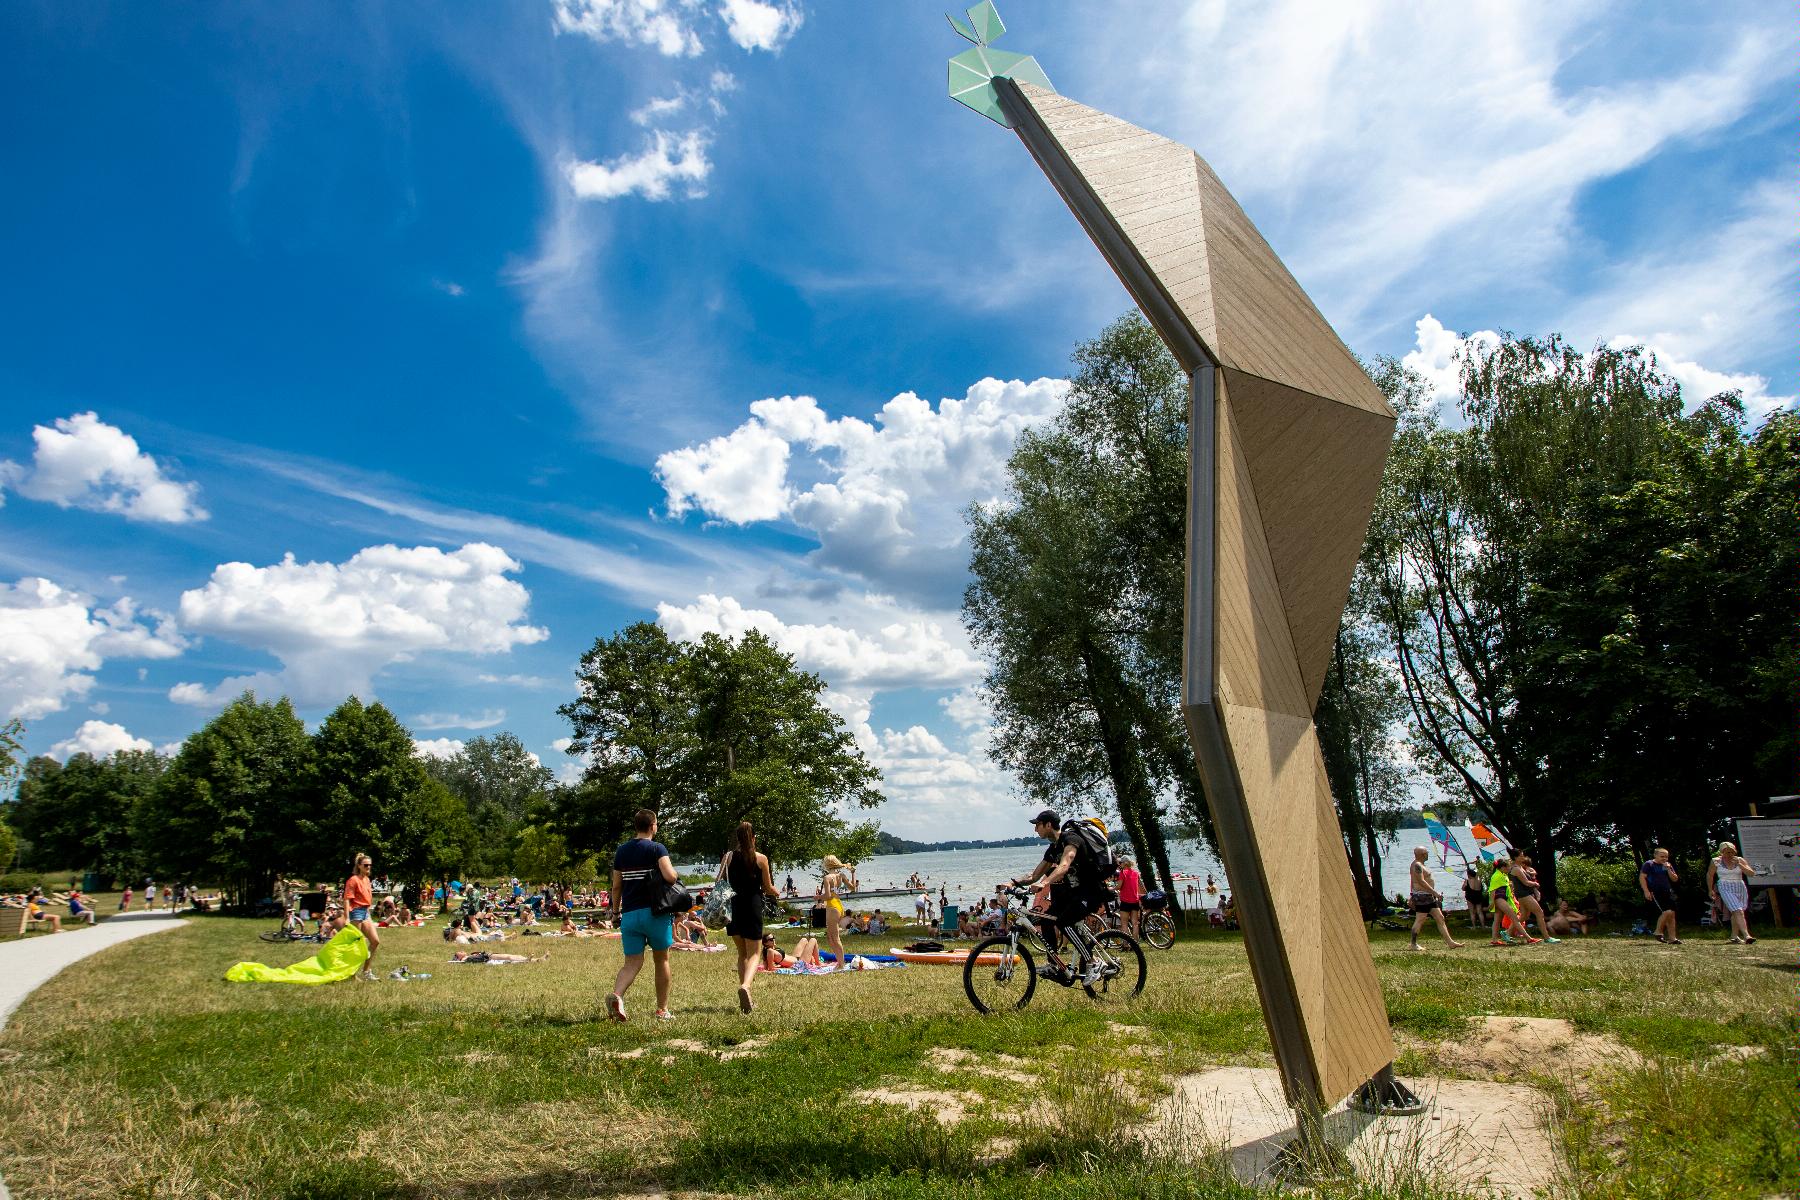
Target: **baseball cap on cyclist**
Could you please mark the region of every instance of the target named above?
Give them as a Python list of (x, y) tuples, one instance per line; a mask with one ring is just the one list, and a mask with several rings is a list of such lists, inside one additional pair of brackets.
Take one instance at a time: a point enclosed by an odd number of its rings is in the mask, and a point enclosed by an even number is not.
[(1039, 812), (1033, 819), (1033, 826), (1048, 822), (1060, 827), (1061, 823), (1060, 815), (1053, 810), (1046, 809)]

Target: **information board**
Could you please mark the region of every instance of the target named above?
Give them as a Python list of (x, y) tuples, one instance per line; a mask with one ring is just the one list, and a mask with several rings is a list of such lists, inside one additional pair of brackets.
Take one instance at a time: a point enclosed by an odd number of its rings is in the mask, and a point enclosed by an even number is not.
[(1800, 886), (1800, 819), (1743, 817), (1737, 820), (1739, 852), (1759, 873), (1750, 880), (1751, 886)]

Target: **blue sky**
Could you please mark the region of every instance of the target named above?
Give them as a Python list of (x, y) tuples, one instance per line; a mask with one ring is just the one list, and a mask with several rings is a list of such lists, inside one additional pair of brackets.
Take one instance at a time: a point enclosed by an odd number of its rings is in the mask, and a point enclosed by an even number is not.
[[(594, 639), (646, 618), (680, 636), (763, 627), (814, 671), (888, 779), (884, 825), (904, 835), (1016, 833), (1019, 802), (987, 758), (981, 668), (956, 620), (966, 556), (958, 513), (995, 492), (1012, 439), (1056, 411), (1069, 352), (1129, 303), (1014, 137), (945, 97), (944, 61), (962, 47), (933, 5), (687, 0), (523, 1), (505, 6), (13, 4), (0, 9), (0, 461), (0, 710), (26, 719), (28, 750), (58, 754), (180, 742), (243, 686), (291, 694), (313, 722), (351, 690), (386, 701), (431, 749), (508, 728), (557, 769), (572, 668)], [(1208, 158), (1354, 350), (1407, 357), (1450, 393), (1460, 338), (1500, 330), (1648, 343), (1696, 399), (1738, 386), (1759, 413), (1794, 401), (1796, 308), (1791, 83), (1797, 28), (1780, 5), (1230, 3), (1104, 5), (1013, 2), (1004, 46), (1034, 53), (1063, 93), (1190, 144)]]

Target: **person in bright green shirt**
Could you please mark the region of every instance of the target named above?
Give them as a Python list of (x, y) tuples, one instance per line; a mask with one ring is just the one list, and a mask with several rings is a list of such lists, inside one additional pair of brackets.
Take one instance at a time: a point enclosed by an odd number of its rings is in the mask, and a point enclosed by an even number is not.
[(1488, 891), (1493, 917), (1491, 945), (1499, 946), (1513, 943), (1514, 939), (1504, 932), (1505, 921), (1509, 918), (1527, 943), (1536, 944), (1541, 940), (1530, 936), (1525, 929), (1515, 898), (1510, 873), (1511, 861), (1503, 854), (1494, 860), (1494, 869), (1488, 881)]

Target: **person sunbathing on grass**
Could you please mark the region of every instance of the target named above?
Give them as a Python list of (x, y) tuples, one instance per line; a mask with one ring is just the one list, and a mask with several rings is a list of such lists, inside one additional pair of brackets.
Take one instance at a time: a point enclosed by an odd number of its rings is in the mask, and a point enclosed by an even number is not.
[(456, 963), (519, 963), (545, 960), (549, 957), (548, 953), (540, 956), (529, 956), (499, 952), (477, 951), (456, 951), (449, 961)]

